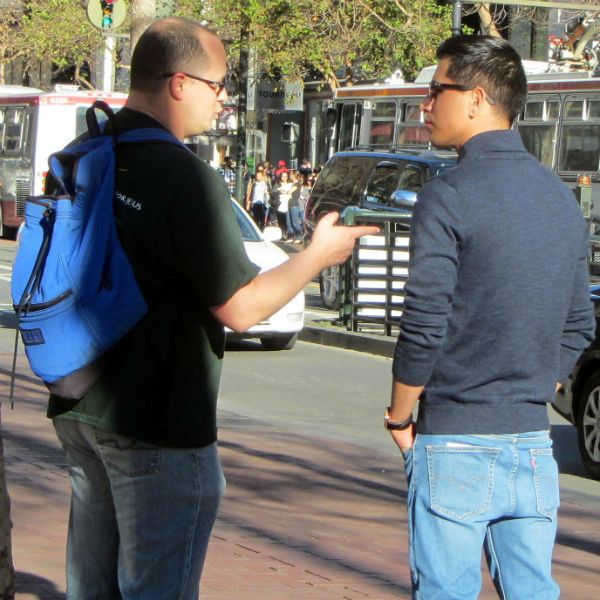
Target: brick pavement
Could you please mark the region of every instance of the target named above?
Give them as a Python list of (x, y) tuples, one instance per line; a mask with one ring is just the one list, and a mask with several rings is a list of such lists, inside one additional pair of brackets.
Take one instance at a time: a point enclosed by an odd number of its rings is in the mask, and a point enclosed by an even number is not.
[[(409, 597), (409, 577), (406, 565), (406, 538), (405, 487), (400, 459), (351, 445), (332, 441), (225, 414), (221, 416), (221, 456), (229, 485), (212, 538), (202, 584), (203, 600), (321, 600), (385, 600)], [(45, 395), (33, 377), (20, 375), (17, 390), (20, 398), (13, 411), (5, 402), (2, 407), (4, 449), (12, 504), (14, 561), (17, 572), (17, 598), (23, 600), (64, 600), (64, 550), (68, 504), (68, 482), (63, 457), (49, 421), (44, 417)], [(563, 501), (555, 559), (555, 573), (566, 600), (593, 600), (600, 589), (600, 501), (598, 510)], [(488, 576), (484, 576), (483, 600), (495, 598)], [(6, 388), (6, 369), (0, 369), (0, 385)], [(10, 364), (6, 356), (0, 356), (0, 365)], [(23, 363), (18, 372), (27, 373)]]

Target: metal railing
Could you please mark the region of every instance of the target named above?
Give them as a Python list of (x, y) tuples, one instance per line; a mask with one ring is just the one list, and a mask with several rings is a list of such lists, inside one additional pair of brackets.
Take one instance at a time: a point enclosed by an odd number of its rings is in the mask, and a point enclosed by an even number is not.
[(409, 240), (411, 216), (409, 212), (387, 211), (375, 211), (353, 207), (345, 210), (342, 216), (345, 225), (378, 225), (381, 229), (380, 235), (362, 237), (357, 244), (351, 258), (341, 269), (340, 308), (340, 318), (350, 331), (370, 331), (387, 335), (393, 335), (397, 333), (404, 300), (404, 284), (408, 276)]

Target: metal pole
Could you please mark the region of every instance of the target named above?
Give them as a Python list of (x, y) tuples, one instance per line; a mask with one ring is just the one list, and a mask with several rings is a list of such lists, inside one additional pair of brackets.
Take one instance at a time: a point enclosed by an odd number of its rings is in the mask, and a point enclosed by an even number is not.
[(452, 21), (452, 35), (457, 36), (461, 34), (461, 12), (462, 4), (461, 0), (454, 0), (453, 6)]
[(102, 90), (106, 92), (110, 92), (114, 91), (114, 73), (115, 69), (114, 60), (114, 51), (116, 43), (116, 38), (110, 34), (105, 37), (105, 45), (103, 61), (103, 81)]
[(247, 1), (241, 4), (241, 13), (242, 20), (240, 34), (240, 43), (238, 89), (237, 132), (236, 175), (235, 197), (238, 203), (244, 206), (244, 169), (246, 161), (246, 121), (247, 99), (248, 71), (248, 62), (249, 55), (248, 48), (249, 26), (247, 15)]

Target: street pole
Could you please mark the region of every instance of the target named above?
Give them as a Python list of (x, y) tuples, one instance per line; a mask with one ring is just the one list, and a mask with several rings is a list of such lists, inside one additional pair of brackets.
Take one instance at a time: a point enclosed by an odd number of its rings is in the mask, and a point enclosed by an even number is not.
[(453, 6), (452, 23), (452, 35), (457, 36), (461, 34), (461, 16), (462, 4), (461, 0), (454, 0)]
[(115, 72), (114, 51), (116, 44), (116, 38), (111, 35), (105, 35), (105, 44), (103, 60), (103, 81), (102, 90), (106, 92), (110, 92), (114, 91), (114, 76)]
[(244, 169), (246, 161), (246, 124), (248, 69), (248, 59), (249, 53), (248, 49), (249, 27), (247, 12), (247, 1), (241, 2), (241, 17), (240, 44), (238, 79), (237, 136), (236, 171), (235, 199), (243, 206), (244, 202)]

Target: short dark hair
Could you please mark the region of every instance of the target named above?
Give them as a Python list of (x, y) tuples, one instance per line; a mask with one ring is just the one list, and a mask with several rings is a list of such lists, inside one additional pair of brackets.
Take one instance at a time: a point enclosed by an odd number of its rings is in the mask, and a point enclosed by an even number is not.
[(515, 49), (504, 39), (490, 36), (475, 36), (459, 35), (445, 40), (438, 48), (436, 54), (438, 60), (450, 58), (447, 74), (454, 82), (465, 85), (482, 87), (493, 101), (496, 109), (504, 113), (512, 123), (524, 107), (527, 95), (527, 82), (521, 59)]
[(131, 63), (131, 89), (148, 93), (155, 93), (160, 90), (167, 74), (178, 72), (201, 73), (208, 60), (207, 54), (202, 46), (199, 35), (203, 31), (212, 32), (207, 28), (192, 20), (181, 17), (169, 17), (158, 21), (148, 27), (139, 39), (133, 53)]

